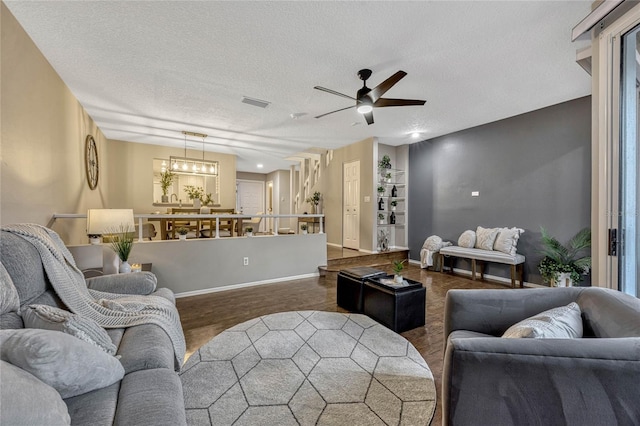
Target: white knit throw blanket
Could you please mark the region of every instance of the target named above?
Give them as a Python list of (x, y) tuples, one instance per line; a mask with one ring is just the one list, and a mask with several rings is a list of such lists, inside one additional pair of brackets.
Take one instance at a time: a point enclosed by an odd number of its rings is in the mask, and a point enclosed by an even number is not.
[(184, 358), (186, 347), (185, 340), (177, 310), (171, 302), (160, 296), (127, 295), (103, 292), (88, 289), (82, 272), (77, 268), (73, 257), (60, 238), (55, 232), (43, 226), (35, 224), (16, 224), (3, 226), (2, 230), (18, 235), (34, 245), (40, 254), (46, 273), (56, 293), (71, 312), (94, 320), (103, 328), (120, 328), (152, 323), (159, 326), (166, 332), (173, 344), (176, 361), (176, 369), (179, 370)]

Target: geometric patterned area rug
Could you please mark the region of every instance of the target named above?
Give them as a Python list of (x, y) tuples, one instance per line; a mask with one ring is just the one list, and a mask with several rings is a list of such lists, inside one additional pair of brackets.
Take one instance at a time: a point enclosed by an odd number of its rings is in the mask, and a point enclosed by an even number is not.
[(188, 425), (349, 425), (428, 425), (433, 417), (436, 403), (436, 389), (430, 369), (416, 349), (404, 338), (364, 315), (314, 311), (299, 311), (271, 314), (239, 324), (219, 334), (192, 355), (182, 369), (181, 375)]

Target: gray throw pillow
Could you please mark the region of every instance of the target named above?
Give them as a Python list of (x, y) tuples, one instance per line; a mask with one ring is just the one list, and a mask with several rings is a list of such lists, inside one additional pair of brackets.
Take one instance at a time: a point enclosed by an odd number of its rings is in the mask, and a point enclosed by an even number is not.
[(2, 263), (0, 263), (0, 315), (12, 312), (19, 312), (20, 308), (20, 302), (18, 293), (9, 274), (6, 270)]
[(519, 322), (506, 330), (502, 337), (507, 338), (558, 338), (562, 339), (575, 338), (581, 338), (583, 334), (583, 328), (580, 308), (577, 303), (573, 302), (568, 305), (551, 309)]
[(493, 247), (494, 250), (508, 254), (515, 257), (517, 250), (517, 245), (520, 235), (525, 232), (523, 229), (512, 227), (514, 228), (500, 228)]
[(0, 424), (5, 425), (70, 425), (70, 418), (67, 407), (60, 395), (55, 389), (39, 380), (31, 374), (5, 361), (0, 361), (0, 374), (2, 381), (0, 388)]
[(484, 228), (478, 225), (476, 232), (476, 239), (475, 248), (483, 249), (492, 251), (498, 232), (499, 228)]
[(97, 347), (111, 355), (115, 355), (117, 348), (113, 343), (105, 329), (92, 319), (81, 316), (59, 308), (46, 305), (31, 305), (23, 308), (21, 314), (26, 328), (33, 328), (60, 331), (69, 334)]
[(0, 358), (32, 374), (40, 380), (56, 389), (64, 399), (78, 395), (108, 386), (122, 379), (124, 375), (124, 369), (119, 360), (92, 345), (65, 333), (55, 331), (35, 329), (22, 329), (18, 330), (0, 330)]

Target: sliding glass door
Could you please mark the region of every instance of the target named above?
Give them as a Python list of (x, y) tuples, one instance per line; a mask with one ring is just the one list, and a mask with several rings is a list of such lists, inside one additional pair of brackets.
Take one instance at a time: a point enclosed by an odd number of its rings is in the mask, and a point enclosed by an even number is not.
[(622, 35), (620, 100), (620, 123), (619, 176), (618, 251), (618, 284), (621, 291), (640, 298), (640, 260), (640, 217), (638, 213), (640, 197), (640, 152), (638, 140), (640, 129), (640, 25)]

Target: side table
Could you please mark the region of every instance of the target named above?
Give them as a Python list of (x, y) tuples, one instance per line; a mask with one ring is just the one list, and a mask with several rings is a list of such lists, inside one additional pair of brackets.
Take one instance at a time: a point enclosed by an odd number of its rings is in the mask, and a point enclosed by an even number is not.
[[(83, 270), (82, 271), (85, 279), (104, 275), (103, 270), (103, 268), (91, 268)], [(152, 269), (152, 263), (141, 263), (141, 270), (144, 271), (151, 271)]]
[(364, 283), (363, 294), (363, 307), (364, 313), (394, 331), (399, 333), (425, 325), (426, 290), (420, 282), (405, 279), (405, 285), (393, 285), (393, 276), (368, 278)]

